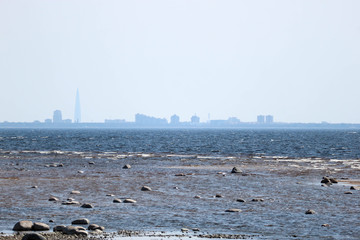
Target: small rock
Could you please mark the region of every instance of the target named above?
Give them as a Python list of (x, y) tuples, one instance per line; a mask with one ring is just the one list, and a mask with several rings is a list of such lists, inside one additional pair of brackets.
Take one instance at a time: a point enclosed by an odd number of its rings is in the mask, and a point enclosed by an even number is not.
[(321, 183), (331, 183), (330, 179), (327, 177), (323, 177), (321, 181)]
[(13, 228), (14, 231), (28, 231), (32, 230), (33, 224), (33, 222), (31, 221), (20, 221), (16, 223)]
[(78, 205), (81, 203), (77, 201), (65, 201), (67, 202), (62, 202), (62, 205)]
[(186, 228), (182, 228), (181, 231), (182, 232), (188, 232), (190, 230)]
[(143, 186), (141, 189), (141, 191), (152, 191), (152, 189), (151, 188), (147, 186)]
[(30, 188), (34, 188), (34, 189), (39, 187), (37, 186), (33, 186)]
[(91, 222), (87, 219), (85, 218), (82, 218), (72, 221), (72, 224), (85, 225), (89, 224)]
[(47, 200), (50, 201), (59, 201), (59, 199), (55, 197), (51, 197)]
[(51, 219), (50, 218), (49, 222), (52, 223), (55, 221)]
[(93, 205), (88, 203), (84, 203), (84, 204), (80, 206), (83, 208), (94, 208), (94, 206)]
[(343, 194), (354, 194), (352, 192), (348, 191)]
[(81, 170), (78, 171), (79, 174), (83, 174), (85, 172)]
[(242, 170), (239, 168), (238, 167), (234, 167), (231, 172), (232, 173), (242, 173)]
[(176, 189), (176, 190), (180, 188), (176, 186), (172, 188), (175, 189)]
[(198, 195), (197, 195), (193, 198), (200, 199), (202, 197)]
[(22, 238), (21, 240), (45, 240), (47, 239), (43, 236), (37, 233), (28, 233), (30, 234), (25, 234)]
[(323, 224), (320, 226), (325, 227), (330, 227), (330, 225), (328, 224)]
[(221, 198), (224, 197), (220, 194), (216, 194), (215, 197), (217, 198)]
[(122, 201), (123, 200), (117, 198), (113, 200), (113, 203), (121, 203)]
[(201, 231), (200, 230), (199, 228), (193, 228), (192, 231), (197, 232)]
[(50, 230), (50, 229), (49, 225), (48, 225), (44, 223), (38, 222), (34, 222), (32, 228), (32, 230), (37, 231), (46, 231)]
[(245, 200), (243, 199), (238, 199), (235, 201), (240, 202), (245, 202)]
[(127, 164), (123, 166), (123, 169), (130, 169), (131, 167), (131, 165), (129, 164)]
[(94, 165), (96, 163), (92, 161), (87, 163), (90, 165)]
[(331, 178), (329, 179), (331, 183), (336, 183), (334, 184), (338, 183), (338, 180), (334, 178)]
[(350, 186), (350, 190), (358, 190), (358, 188), (354, 186)]
[(265, 200), (261, 198), (255, 198), (250, 201), (255, 202), (262, 202)]
[(126, 199), (122, 202), (127, 203), (136, 203), (136, 200), (130, 199)]
[(224, 212), (241, 212), (241, 210), (239, 209), (229, 209)]
[(186, 176), (186, 174), (182, 173), (177, 173), (179, 174), (175, 174), (175, 176)]
[(314, 210), (310, 209), (306, 211), (305, 214), (315, 214), (316, 212)]
[(80, 191), (71, 191), (70, 194), (80, 194)]

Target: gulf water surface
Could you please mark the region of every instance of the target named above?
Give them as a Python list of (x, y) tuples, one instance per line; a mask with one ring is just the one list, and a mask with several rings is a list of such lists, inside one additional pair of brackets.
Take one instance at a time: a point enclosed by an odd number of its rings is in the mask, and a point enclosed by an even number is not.
[[(358, 190), (350, 190), (350, 186), (359, 187), (360, 151), (360, 130), (250, 130), (228, 129), (16, 129), (1, 129), (0, 137), (0, 231), (9, 232), (18, 220), (28, 220), (48, 223), (51, 227), (62, 224), (69, 225), (71, 221), (80, 217), (86, 217), (93, 223), (105, 226), (107, 231), (116, 231), (121, 229), (134, 230), (178, 232), (181, 228), (200, 229), (200, 233), (212, 233), (235, 234), (257, 239), (360, 239), (360, 196)], [(69, 197), (81, 203), (91, 203), (95, 208), (85, 209), (77, 205), (63, 205)], [(339, 183), (323, 187), (320, 182), (324, 175), (338, 179)], [(123, 199), (130, 198), (137, 201), (132, 204), (112, 202), (115, 198)], [(239, 174), (232, 174), (231, 169), (236, 166), (243, 171)], [(150, 186), (152, 191), (141, 191), (142, 186)], [(60, 200), (56, 202), (47, 201), (52, 195)], [(234, 208), (242, 211), (231, 213), (225, 211)], [(309, 209), (313, 209), (315, 214), (304, 214)], [(132, 165), (130, 169), (123, 169), (124, 164)], [(76, 189), (80, 194), (69, 194)]]

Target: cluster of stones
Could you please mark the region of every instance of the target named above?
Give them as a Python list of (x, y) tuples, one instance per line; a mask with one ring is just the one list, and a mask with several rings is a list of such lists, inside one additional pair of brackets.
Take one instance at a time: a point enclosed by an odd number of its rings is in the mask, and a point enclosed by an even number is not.
[[(89, 220), (85, 218), (82, 218), (72, 221), (72, 225), (67, 226), (63, 225), (58, 225), (53, 228), (53, 232), (59, 232), (66, 235), (88, 236), (88, 230), (92, 231), (99, 234), (103, 232), (105, 228), (96, 224), (90, 224)], [(21, 221), (16, 223), (12, 230), (17, 231), (47, 231), (51, 229), (47, 224), (29, 221)], [(30, 233), (23, 236), (22, 240), (45, 240), (46, 238), (39, 234), (34, 233)], [(81, 226), (73, 226), (76, 225), (89, 225), (87, 229)]]
[[(80, 202), (76, 201), (72, 198), (68, 198), (66, 201), (62, 202), (62, 205), (80, 205)], [(95, 207), (91, 204), (89, 203), (85, 203), (80, 206), (83, 208), (93, 208)], [(52, 201), (55, 202), (59, 201), (59, 199), (55, 197), (53, 197), (53, 196), (49, 198), (48, 201)], [(73, 191), (71, 192), (69, 193), (71, 194), (80, 194), (80, 191)]]

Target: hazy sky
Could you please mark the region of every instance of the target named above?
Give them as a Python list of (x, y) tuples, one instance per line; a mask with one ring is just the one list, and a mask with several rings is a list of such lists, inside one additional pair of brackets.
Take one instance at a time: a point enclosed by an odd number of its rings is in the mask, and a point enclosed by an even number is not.
[(54, 0), (48, 1), (22, 0), (0, 0), (0, 121), (30, 121), (51, 118), (54, 110), (61, 109), (64, 118), (74, 118), (76, 88), (79, 88), (83, 121), (102, 122), (106, 119), (125, 119), (133, 122), (136, 112), (169, 119), (175, 112), (182, 121), (188, 121), (193, 114), (197, 114), (202, 121), (207, 121), (209, 112), (211, 119), (225, 119), (236, 116), (243, 121), (255, 121), (258, 114), (273, 114), (275, 121), (288, 122), (337, 122), (360, 123), (360, 0), (304, 0), (300, 1), (292, 0), (187, 0), (130, 1)]

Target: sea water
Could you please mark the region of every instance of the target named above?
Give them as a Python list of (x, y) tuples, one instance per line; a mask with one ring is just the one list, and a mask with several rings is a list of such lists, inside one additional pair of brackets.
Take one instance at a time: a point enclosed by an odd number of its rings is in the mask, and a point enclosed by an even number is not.
[[(86, 217), (93, 223), (105, 226), (108, 232), (122, 229), (153, 231), (177, 231), (182, 228), (198, 228), (204, 233), (244, 234), (261, 238), (297, 238), (312, 239), (316, 238), (353, 239), (359, 238), (360, 202), (358, 190), (346, 195), (350, 185), (346, 179), (358, 180), (360, 165), (360, 130), (249, 130), (227, 129), (21, 129), (1, 129), (0, 137), (0, 231), (9, 232), (18, 220), (31, 220), (49, 223), (52, 227), (61, 224), (69, 225), (75, 218)], [(93, 203), (94, 209), (84, 209), (79, 206), (67, 206), (60, 203), (70, 197), (82, 203)], [(329, 187), (322, 187), (320, 182), (323, 175), (330, 175), (344, 181)], [(137, 200), (136, 204), (112, 203), (113, 198), (131, 198)], [(244, 174), (230, 174), (232, 166), (239, 166)], [(224, 211), (230, 208), (242, 209), (240, 213), (228, 213)], [(152, 192), (139, 191), (143, 185), (151, 186)], [(57, 196), (61, 202), (48, 202), (50, 196)], [(306, 209), (315, 209), (316, 215), (305, 215)], [(71, 190), (80, 190), (80, 195), (70, 195)], [(253, 198), (263, 198), (263, 202), (252, 202)], [(124, 164), (130, 164), (132, 169), (123, 169)], [(244, 203), (235, 201), (240, 198), (245, 199)], [(51, 167), (61, 163), (64, 167)], [(321, 227), (327, 223), (331, 227)]]

